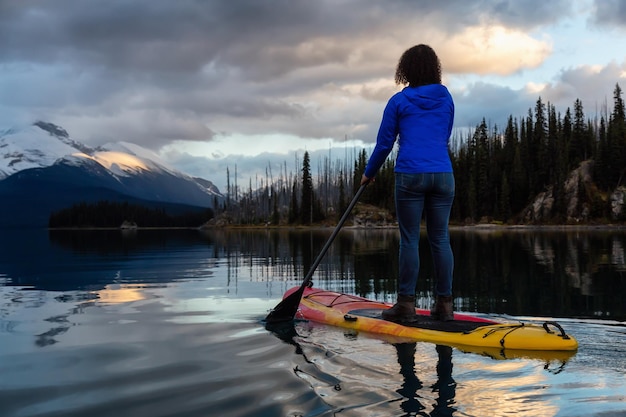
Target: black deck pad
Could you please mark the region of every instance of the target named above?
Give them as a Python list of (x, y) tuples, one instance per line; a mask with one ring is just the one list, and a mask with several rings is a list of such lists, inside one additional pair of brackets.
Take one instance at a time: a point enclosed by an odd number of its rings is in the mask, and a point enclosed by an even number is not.
[[(397, 323), (405, 326), (447, 332), (468, 332), (490, 324), (490, 323), (459, 320), (449, 321), (438, 321), (429, 316), (423, 315), (417, 315), (416, 321)], [(355, 309), (357, 310), (352, 310), (347, 313), (350, 316), (357, 316), (380, 319), (383, 320), (381, 314), (384, 309)]]

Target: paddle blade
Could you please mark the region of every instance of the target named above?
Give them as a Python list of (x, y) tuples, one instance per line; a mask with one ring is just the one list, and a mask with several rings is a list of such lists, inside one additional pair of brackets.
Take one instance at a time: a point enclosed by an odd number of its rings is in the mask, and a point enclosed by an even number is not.
[(276, 323), (289, 321), (294, 319), (298, 309), (305, 287), (303, 284), (299, 289), (290, 294), (286, 297), (273, 309), (270, 312), (265, 319), (266, 323)]

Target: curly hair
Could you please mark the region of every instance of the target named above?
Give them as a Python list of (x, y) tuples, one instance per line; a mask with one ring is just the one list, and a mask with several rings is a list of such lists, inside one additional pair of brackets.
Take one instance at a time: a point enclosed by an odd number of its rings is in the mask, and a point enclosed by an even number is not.
[(400, 59), (396, 69), (395, 78), (396, 84), (408, 84), (412, 87), (431, 84), (441, 84), (441, 64), (439, 59), (434, 50), (429, 45), (420, 44), (410, 48), (404, 52)]

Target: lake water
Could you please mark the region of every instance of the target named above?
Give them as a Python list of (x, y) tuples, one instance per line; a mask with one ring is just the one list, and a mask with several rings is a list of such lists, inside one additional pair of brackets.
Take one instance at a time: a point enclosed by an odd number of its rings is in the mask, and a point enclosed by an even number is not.
[[(317, 230), (196, 231), (184, 230), (2, 232), (0, 242), (0, 417), (249, 416), (269, 417), (282, 416), (626, 416), (626, 234), (625, 230), (522, 231), (458, 230), (451, 233), (456, 263), (454, 290), (457, 309), (488, 317), (537, 321), (556, 319), (580, 344), (575, 353), (518, 356), (503, 352), (480, 354), (422, 342), (412, 343), (305, 322), (266, 330), (263, 319), (287, 289), (300, 283), (330, 234), (332, 228)], [(396, 230), (343, 229), (313, 276), (315, 286), (393, 302), (398, 242)], [(426, 308), (430, 306), (431, 270), (428, 251), (424, 243), (417, 305)]]

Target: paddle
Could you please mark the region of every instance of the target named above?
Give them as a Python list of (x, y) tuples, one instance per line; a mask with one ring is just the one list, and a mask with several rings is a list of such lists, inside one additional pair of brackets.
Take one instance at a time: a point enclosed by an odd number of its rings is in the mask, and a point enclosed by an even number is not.
[(274, 309), (272, 309), (265, 319), (266, 323), (274, 323), (293, 320), (296, 313), (305, 288), (308, 286), (317, 267), (346, 220), (361, 195), (365, 189), (367, 183), (361, 185), (328, 240), (315, 260), (301, 285), (298, 290), (292, 293), (281, 301)]

